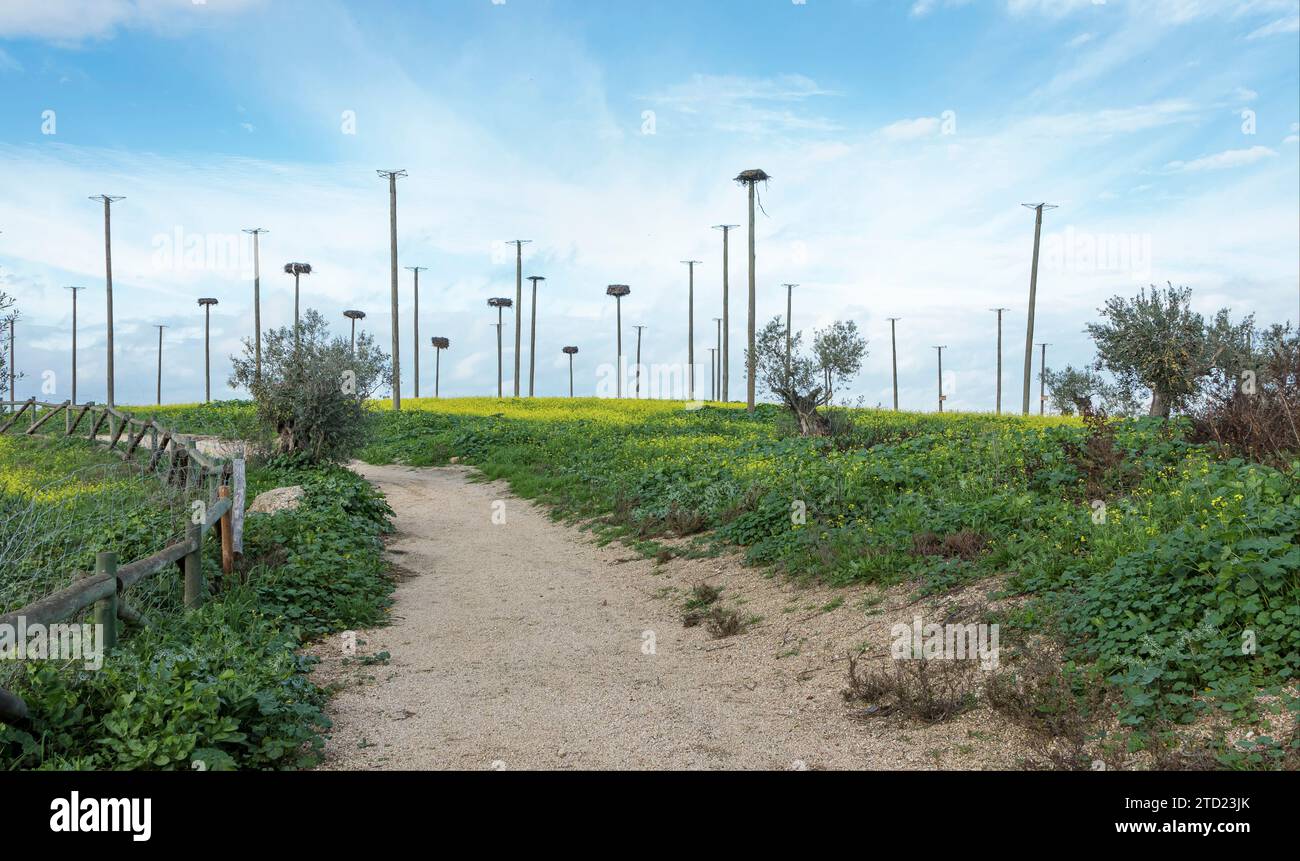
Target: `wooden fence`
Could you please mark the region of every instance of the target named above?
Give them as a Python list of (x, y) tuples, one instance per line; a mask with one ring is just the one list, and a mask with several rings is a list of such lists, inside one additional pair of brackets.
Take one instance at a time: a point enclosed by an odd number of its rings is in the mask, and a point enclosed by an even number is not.
[[(94, 623), (103, 626), (102, 645), (106, 652), (116, 645), (117, 621), (147, 627), (151, 621), (128, 602), (124, 594), (132, 585), (177, 565), (184, 580), (184, 604), (189, 610), (202, 605), (207, 589), (202, 572), (202, 548), (207, 532), (216, 526), (220, 533), (223, 576), (233, 576), (236, 550), (242, 551), (242, 517), (244, 490), (243, 460), (216, 457), (200, 452), (193, 437), (180, 434), (149, 419), (140, 419), (106, 405), (39, 402), (34, 398), (22, 402), (0, 401), (0, 407), (10, 407), (9, 417), (0, 428), (0, 435), (17, 427), (24, 413), (30, 418), (23, 432), (32, 436), (58, 414), (64, 413), (64, 437), (74, 436), (89, 415), (88, 440), (104, 445), (129, 462), (137, 451), (148, 452), (148, 469), (158, 470), (165, 483), (190, 490), (200, 489), (205, 481), (213, 480), (216, 492), (188, 525), (185, 538), (144, 559), (120, 565), (114, 552), (97, 553), (95, 572), (82, 574), (72, 585), (13, 612), (0, 615), (0, 626), (43, 625), (62, 622), (94, 607)], [(26, 721), (29, 712), (22, 699), (0, 688), (0, 722)], [(102, 429), (108, 440), (100, 439)], [(148, 446), (140, 447), (148, 436)]]

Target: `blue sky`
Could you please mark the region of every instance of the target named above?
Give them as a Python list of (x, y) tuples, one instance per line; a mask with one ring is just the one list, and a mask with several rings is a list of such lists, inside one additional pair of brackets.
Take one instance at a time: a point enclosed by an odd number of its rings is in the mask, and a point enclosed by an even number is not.
[[(888, 317), (898, 316), (903, 407), (934, 407), (934, 345), (943, 343), (951, 409), (992, 407), (995, 319), (989, 308), (1006, 306), (1005, 397), (1018, 400), (1033, 215), (1018, 204), (1045, 199), (1061, 206), (1047, 215), (1036, 341), (1049, 341), (1049, 366), (1089, 361), (1092, 346), (1081, 330), (1107, 296), (1166, 281), (1193, 286), (1199, 310), (1228, 306), (1266, 321), (1295, 319), (1300, 265), (1300, 6), (1298, 0), (918, 0), (843, 0), (631, 3), (453, 0), (431, 3), (238, 0), (48, 0), (0, 5), (0, 287), (19, 300), (19, 395), (31, 394), (51, 370), (59, 399), (68, 395), (69, 284), (82, 285), (79, 396), (104, 398), (102, 221), (88, 194), (124, 194), (113, 215), (118, 401), (152, 400), (157, 323), (166, 323), (164, 401), (201, 397), (202, 296), (214, 296), (214, 394), (227, 397), (228, 356), (251, 328), (251, 255), (241, 228), (268, 227), (263, 243), (263, 320), (275, 326), (291, 318), (292, 281), (278, 271), (286, 260), (310, 260), (318, 272), (304, 281), (305, 302), (343, 324), (343, 308), (367, 310), (366, 327), (388, 337), (388, 197), (375, 168), (406, 168), (399, 187), (399, 263), (422, 266), (420, 336), (449, 335), (442, 393), (475, 396), (495, 391), (495, 337), (487, 297), (513, 294), (513, 254), (500, 241), (526, 237), (525, 274), (547, 275), (538, 317), (538, 393), (567, 391), (564, 343), (579, 343), (578, 393), (596, 391), (597, 365), (614, 357), (614, 310), (603, 285), (630, 283), (623, 327), (644, 323), (647, 362), (685, 361), (686, 259), (697, 259), (696, 360), (705, 362), (720, 304), (720, 236), (710, 225), (745, 221), (744, 194), (729, 178), (752, 166), (773, 174), (758, 223), (759, 321), (784, 312), (783, 282), (796, 282), (794, 324), (805, 330), (850, 317), (869, 335), (871, 354), (849, 395), (889, 403)], [(741, 390), (743, 233), (733, 234), (732, 397)], [(402, 272), (404, 394), (411, 395), (410, 273)], [(431, 393), (432, 351), (422, 346), (422, 394)], [(199, 242), (202, 252), (167, 255), (177, 239)]]

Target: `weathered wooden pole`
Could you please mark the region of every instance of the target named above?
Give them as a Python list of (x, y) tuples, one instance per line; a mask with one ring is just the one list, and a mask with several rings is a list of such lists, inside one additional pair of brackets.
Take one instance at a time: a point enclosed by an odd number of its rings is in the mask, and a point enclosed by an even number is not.
[(201, 524), (190, 522), (186, 529), (186, 539), (192, 549), (183, 559), (184, 592), (183, 596), (184, 606), (188, 609), (196, 609), (204, 604), (204, 581), (202, 569), (202, 548), (203, 536)]
[(756, 379), (756, 278), (755, 219), (756, 186), (760, 182), (765, 182), (771, 178), (766, 172), (760, 169), (743, 170), (734, 180), (745, 186), (748, 193), (748, 327), (746, 367), (747, 371), (747, 409), (751, 414), (755, 408)]
[(163, 336), (163, 331), (166, 326), (159, 324), (155, 326), (158, 330), (157, 370), (156, 383), (156, 404), (161, 405), (162, 356)]
[(15, 353), (16, 321), (19, 315), (15, 310), (8, 316), (7, 320), (9, 327), (9, 379), (8, 383), (9, 401), (16, 406), (16, 393)]
[(435, 398), (440, 398), (440, 355), (443, 350), (449, 348), (450, 342), (448, 338), (444, 337), (433, 337), (431, 343), (435, 350)]
[(568, 355), (569, 363), (570, 393), (570, 398), (574, 398), (573, 367), (573, 356), (579, 352), (578, 346), (565, 346), (561, 351)]
[(898, 385), (897, 364), (896, 337), (896, 322), (902, 318), (888, 318), (891, 324), (891, 345), (892, 367), (893, 407), (896, 413), (899, 409)]
[(536, 336), (537, 302), (537, 296), (538, 282), (546, 280), (544, 276), (529, 276), (532, 286), (530, 337), (530, 355), (528, 396), (531, 398), (535, 396), (535, 358)]
[[(198, 299), (198, 304), (204, 308), (205, 316), (205, 403), (211, 403), (210, 374), (210, 308), (219, 303), (216, 298), (207, 297)], [(160, 345), (161, 343), (161, 331), (160, 333)]]
[(498, 398), (503, 398), (503, 347), (502, 338), (503, 312), (505, 308), (513, 307), (513, 300), (507, 297), (496, 297), (488, 299), (488, 306), (498, 309), (497, 335), (498, 357)]
[(621, 298), (630, 294), (630, 286), (621, 284), (612, 284), (607, 287), (607, 294), (616, 298), (616, 397), (622, 399), (622, 385), (624, 373), (624, 368), (622, 360), (621, 335)]
[(729, 231), (739, 225), (715, 225), (714, 229), (720, 229), (723, 234), (723, 245), (722, 264), (723, 274), (722, 283), (723, 287), (722, 300), (723, 313), (722, 334), (722, 339), (719, 364), (721, 385), (721, 397), (723, 401), (729, 400), (729, 331), (730, 327), (729, 316)]
[(944, 402), (942, 366), (942, 352), (945, 346), (936, 346), (935, 348), (938, 352), (938, 412), (941, 413), (944, 411)]
[(791, 283), (787, 283), (783, 285), (787, 290), (787, 306), (786, 349), (785, 367), (788, 386), (792, 367), (792, 292), (794, 287), (799, 285)]
[(111, 204), (124, 199), (120, 196), (94, 195), (89, 199), (102, 201), (104, 213), (105, 256), (106, 270), (106, 302), (107, 360), (106, 365), (107, 387), (107, 406), (115, 406), (114, 381), (114, 345), (111, 246)]
[(1003, 313), (1010, 309), (1004, 308), (989, 309), (997, 313), (997, 350), (996, 365), (997, 371), (995, 412), (1000, 416), (1001, 410), (1003, 374), (1002, 370), (1003, 348), (1002, 325)]
[(260, 258), (259, 235), (270, 231), (262, 228), (246, 229), (242, 231), (253, 236), (254, 266), (254, 286), (255, 368), (254, 381), (260, 383), (261, 359), (261, 332), (260, 309)]
[(71, 389), (72, 403), (77, 404), (77, 344), (78, 312), (77, 293), (85, 288), (77, 286), (69, 286), (64, 289), (72, 290), (72, 322)]
[[(101, 642), (105, 655), (115, 647), (117, 639), (118, 594), (115, 583), (112, 594), (94, 603), (94, 623), (101, 628)], [(117, 556), (115, 552), (106, 551), (97, 553), (95, 571), (97, 576), (108, 576), (116, 580), (117, 566)]]
[(635, 395), (636, 399), (640, 399), (641, 353), (642, 331), (646, 326), (642, 325), (633, 326), (637, 331), (636, 363), (635, 368)]
[[(220, 517), (220, 536), (222, 555), (221, 564), (224, 579), (230, 577), (234, 573), (233, 516), (233, 502), (231, 507)], [(228, 485), (220, 485), (218, 489), (218, 499), (230, 499), (231, 490)]]
[(356, 322), (365, 319), (366, 315), (363, 311), (357, 310), (344, 310), (344, 316), (350, 319), (351, 325), (351, 351), (355, 356)]
[(521, 374), (521, 343), (522, 321), (522, 244), (529, 244), (531, 240), (517, 240), (508, 241), (516, 246), (516, 288), (515, 307), (516, 311), (513, 395), (516, 399), (520, 396)]
[(1022, 415), (1028, 415), (1030, 410), (1030, 397), (1033, 339), (1035, 320), (1036, 295), (1043, 210), (1057, 208), (1052, 205), (1044, 203), (1022, 205), (1036, 211), (1028, 309), (1023, 377)]
[(406, 268), (414, 273), (413, 342), (413, 357), (414, 397), (419, 398), (420, 383), (419, 376), (420, 367), (419, 362), (419, 299), (419, 274), (422, 270), (427, 271), (427, 267), (414, 266)]
[(1045, 388), (1046, 362), (1046, 348), (1051, 344), (1045, 343), (1040, 343), (1041, 352), (1040, 373), (1040, 393), (1039, 397), (1040, 405), (1040, 416), (1045, 415), (1045, 405), (1046, 401)]
[(695, 260), (680, 261), (687, 265), (689, 273), (688, 304), (688, 400), (695, 401), (695, 365), (693, 357), (693, 347), (694, 343), (693, 328), (694, 266), (702, 262)]
[(392, 406), (395, 411), (401, 409), (399, 348), (400, 344), (399, 319), (398, 270), (397, 231), (397, 205), (396, 178), (408, 176), (406, 170), (378, 170), (377, 175), (388, 178), (390, 203), (390, 298), (392, 323), (391, 327), (392, 387)]

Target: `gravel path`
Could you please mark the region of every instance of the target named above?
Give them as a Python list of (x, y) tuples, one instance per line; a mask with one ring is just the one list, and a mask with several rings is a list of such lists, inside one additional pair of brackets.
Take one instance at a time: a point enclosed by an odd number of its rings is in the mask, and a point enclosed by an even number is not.
[[(870, 640), (885, 650), (892, 615), (862, 611), (861, 592), (797, 587), (725, 559), (646, 561), (620, 546), (597, 547), (586, 533), (552, 521), (542, 510), (511, 495), (502, 483), (474, 483), (465, 468), (417, 469), (356, 464), (355, 468), (384, 491), (398, 515), (390, 555), (401, 576), (391, 626), (358, 634), (357, 656), (390, 652), (389, 661), (342, 660), (339, 639), (316, 645), (320, 676), (341, 688), (330, 705), (335, 725), (322, 768), (342, 769), (739, 769), (1005, 767), (1014, 765), (1013, 748), (991, 737), (986, 716), (968, 716), (940, 726), (902, 726), (887, 719), (853, 721), (842, 697), (846, 651)], [(680, 621), (682, 597), (691, 584), (707, 580), (724, 588), (724, 599), (758, 619), (744, 634), (716, 641), (701, 627), (685, 628)], [(817, 610), (835, 597), (847, 598), (840, 609)]]

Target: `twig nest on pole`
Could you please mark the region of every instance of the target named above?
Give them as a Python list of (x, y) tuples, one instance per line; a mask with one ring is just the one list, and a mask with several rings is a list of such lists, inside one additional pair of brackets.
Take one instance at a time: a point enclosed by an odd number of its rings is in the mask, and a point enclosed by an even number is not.
[(291, 262), (284, 265), (284, 273), (294, 275), (312, 274), (312, 266), (308, 263)]
[(450, 345), (449, 339), (445, 337), (432, 337), (432, 346), (437, 349), (449, 349)]
[(606, 293), (611, 296), (620, 297), (625, 296), (630, 294), (630, 288), (628, 285), (618, 284), (612, 284), (607, 287)]
[(566, 354), (573, 355), (577, 354), (579, 352), (579, 348), (576, 346), (566, 346), (562, 348), (562, 352)]
[(345, 317), (355, 320), (360, 320), (365, 319), (366, 315), (365, 312), (358, 310), (346, 310), (343, 312)]
[(513, 300), (505, 297), (496, 297), (488, 299), (488, 305), (495, 308), (508, 308), (513, 306)]
[(741, 172), (736, 176), (734, 181), (740, 184), (752, 184), (760, 182), (766, 182), (771, 179), (771, 176), (761, 169), (749, 169)]

